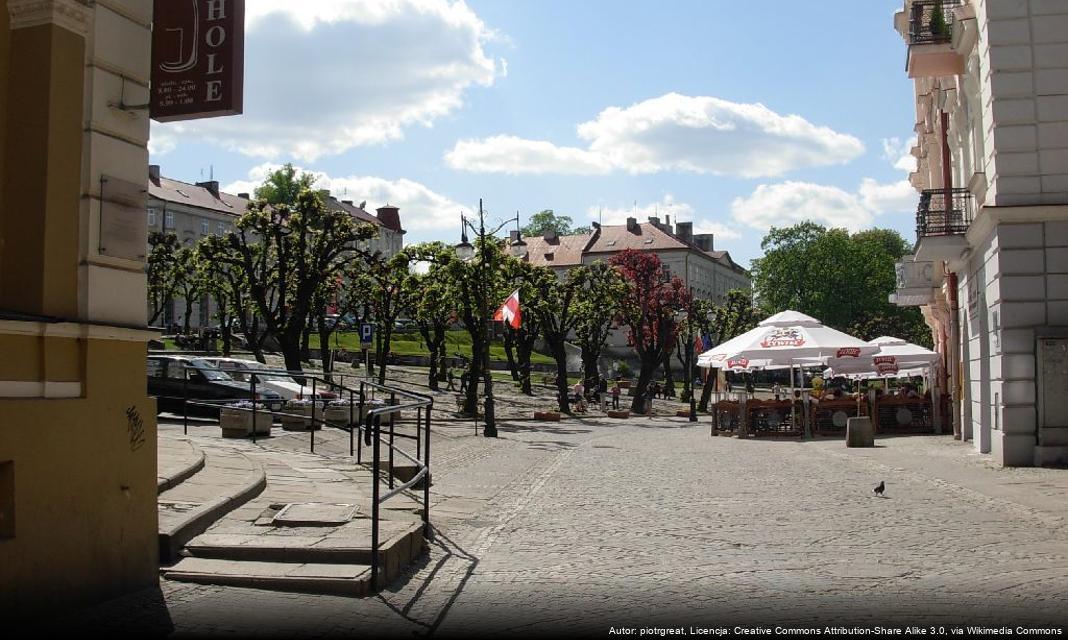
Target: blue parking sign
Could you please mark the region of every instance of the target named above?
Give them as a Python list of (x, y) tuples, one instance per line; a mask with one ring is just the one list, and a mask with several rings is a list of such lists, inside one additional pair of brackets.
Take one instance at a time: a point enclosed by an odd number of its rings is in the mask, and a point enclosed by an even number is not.
[(362, 323), (360, 329), (360, 337), (362, 345), (369, 345), (372, 343), (373, 333), (373, 325), (369, 323)]

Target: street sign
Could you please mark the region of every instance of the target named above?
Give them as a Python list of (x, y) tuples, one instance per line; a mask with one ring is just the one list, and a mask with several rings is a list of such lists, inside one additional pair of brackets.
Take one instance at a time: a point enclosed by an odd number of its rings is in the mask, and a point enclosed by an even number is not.
[(369, 345), (372, 343), (373, 333), (373, 325), (369, 323), (362, 323), (360, 329), (360, 337), (361, 345)]

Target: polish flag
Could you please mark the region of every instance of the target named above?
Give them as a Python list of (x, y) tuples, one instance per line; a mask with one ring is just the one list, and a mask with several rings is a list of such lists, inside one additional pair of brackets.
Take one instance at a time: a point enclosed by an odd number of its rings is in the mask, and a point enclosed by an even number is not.
[(496, 312), (493, 319), (497, 321), (507, 322), (511, 325), (513, 329), (518, 329), (521, 325), (521, 313), (519, 295), (518, 289), (509, 296), (509, 297), (500, 308)]

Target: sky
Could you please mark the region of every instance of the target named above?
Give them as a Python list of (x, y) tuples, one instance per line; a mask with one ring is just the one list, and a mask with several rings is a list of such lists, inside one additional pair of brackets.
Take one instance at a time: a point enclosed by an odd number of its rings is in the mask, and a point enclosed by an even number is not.
[(875, 226), (894, 228), (912, 242), (917, 194), (907, 183), (915, 117), (912, 87), (904, 72), (905, 46), (891, 24), (901, 0), (636, 1), (616, 0), (246, 0), (245, 113), (235, 116), (152, 125), (150, 160), (168, 177), (193, 183), (214, 177), (228, 193), (251, 192), (271, 169), (287, 162), (318, 175), (317, 186), (372, 209), (390, 203), (400, 208), (406, 243), (436, 240), (459, 242), (460, 214), (476, 212), (481, 198), (489, 222), (551, 209), (581, 225), (600, 220), (606, 225), (654, 215), (694, 223), (695, 232), (715, 233), (715, 249), (726, 250), (742, 265), (761, 255), (760, 241), (769, 228), (807, 220), (855, 231)]

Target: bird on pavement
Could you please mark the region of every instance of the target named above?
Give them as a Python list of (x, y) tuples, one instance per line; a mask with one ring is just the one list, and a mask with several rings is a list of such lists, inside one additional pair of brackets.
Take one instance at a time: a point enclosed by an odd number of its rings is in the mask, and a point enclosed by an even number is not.
[(880, 484), (873, 489), (873, 493), (881, 498), (885, 489), (885, 482), (881, 480)]

